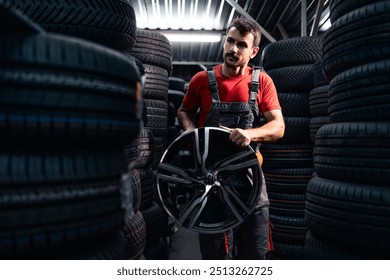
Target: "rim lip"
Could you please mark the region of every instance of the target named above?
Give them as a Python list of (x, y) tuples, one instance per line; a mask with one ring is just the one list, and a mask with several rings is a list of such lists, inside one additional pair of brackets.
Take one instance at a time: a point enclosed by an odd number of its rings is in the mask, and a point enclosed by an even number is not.
[[(178, 137), (167, 147), (160, 160), (156, 178), (157, 184), (157, 189), (159, 198), (166, 212), (180, 224), (182, 225), (177, 217), (170, 211), (169, 206), (166, 205), (165, 201), (162, 196), (160, 188), (160, 183), (159, 174), (160, 164), (163, 163), (166, 156), (170, 149), (185, 137), (190, 134), (195, 133), (200, 130), (211, 131), (209, 130), (219, 131), (230, 135), (230, 133), (225, 129), (217, 127), (203, 127), (190, 130), (184, 132)], [(222, 233), (237, 227), (252, 213), (257, 204), (258, 200), (257, 198), (252, 198), (253, 200), (253, 205), (248, 206), (249, 212), (241, 221), (237, 221), (237, 220), (230, 225), (219, 229), (212, 228), (208, 229), (207, 227), (203, 228), (192, 226), (182, 226), (191, 230), (199, 233), (212, 234), (218, 233)], [(252, 185), (255, 189), (254, 194), (252, 197), (256, 196), (257, 197), (260, 195), (262, 186), (262, 172), (260, 164), (257, 161), (257, 164), (250, 167), (247, 167), (252, 169), (257, 166), (257, 173), (259, 176), (257, 180), (253, 179), (253, 180), (258, 182), (257, 186)], [(249, 145), (244, 148), (247, 149), (254, 154), (254, 157), (256, 157), (254, 149)]]

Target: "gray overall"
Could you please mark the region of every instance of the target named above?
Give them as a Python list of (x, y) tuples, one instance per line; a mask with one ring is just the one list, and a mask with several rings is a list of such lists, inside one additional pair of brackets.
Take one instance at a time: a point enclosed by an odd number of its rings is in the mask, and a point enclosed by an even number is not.
[[(244, 222), (238, 227), (233, 230), (218, 234), (199, 234), (199, 239), (202, 259), (227, 259), (231, 258), (238, 259), (264, 259), (265, 255), (268, 251), (269, 217), (269, 202), (265, 182), (263, 174), (262, 188), (259, 200), (252, 214), (246, 218)], [(218, 89), (215, 74), (212, 68), (207, 70), (209, 82), (210, 91), (212, 99), (212, 104), (206, 117), (204, 126), (218, 127), (221, 125), (231, 128), (236, 128), (247, 129), (257, 125), (260, 119), (258, 107), (256, 103), (259, 83), (260, 68), (253, 68), (251, 86), (248, 94), (250, 95), (249, 102), (221, 102), (219, 98)]]

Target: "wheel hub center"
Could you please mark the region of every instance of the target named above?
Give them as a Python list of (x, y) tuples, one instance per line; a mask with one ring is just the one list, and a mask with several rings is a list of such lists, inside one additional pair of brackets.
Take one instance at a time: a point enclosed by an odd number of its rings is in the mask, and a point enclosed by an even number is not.
[(216, 182), (216, 177), (211, 173), (207, 173), (206, 176), (206, 184), (214, 184), (215, 180)]

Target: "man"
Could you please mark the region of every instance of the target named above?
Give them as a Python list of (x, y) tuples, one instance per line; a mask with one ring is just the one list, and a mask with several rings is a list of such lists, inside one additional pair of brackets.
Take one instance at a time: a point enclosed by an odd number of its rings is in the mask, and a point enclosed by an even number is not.
[[(271, 78), (265, 73), (248, 66), (249, 61), (256, 56), (259, 51), (259, 45), (261, 33), (257, 24), (251, 20), (237, 18), (228, 26), (223, 52), (223, 64), (218, 65), (209, 70), (197, 73), (190, 81), (187, 92), (177, 114), (180, 125), (185, 131), (194, 129), (198, 127), (211, 126), (223, 127), (231, 131), (229, 139), (238, 146), (257, 145), (264, 142), (272, 142), (284, 136), (284, 121), (276, 90)], [(199, 240), (203, 259), (222, 259), (226, 258), (249, 259), (263, 259), (268, 251), (269, 223), (269, 201), (263, 176), (262, 191), (254, 211), (238, 228), (223, 234), (199, 234)], [(265, 125), (259, 126), (261, 114), (266, 121)], [(195, 122), (195, 115), (200, 108), (198, 123)]]

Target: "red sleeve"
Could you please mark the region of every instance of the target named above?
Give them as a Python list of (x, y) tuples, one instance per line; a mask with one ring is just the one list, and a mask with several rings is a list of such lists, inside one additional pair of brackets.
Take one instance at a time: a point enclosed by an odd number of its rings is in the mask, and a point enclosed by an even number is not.
[(183, 105), (189, 113), (195, 114), (197, 110), (200, 106), (199, 87), (202, 80), (202, 76), (205, 74), (203, 72), (199, 72), (193, 76), (189, 83), (187, 91), (183, 99)]
[(278, 98), (276, 88), (273, 82), (271, 77), (266, 73), (265, 72), (261, 72), (260, 77), (260, 93), (262, 94), (258, 94), (258, 99), (259, 107), (262, 113), (264, 113), (268, 111), (277, 109), (281, 110), (281, 107)]

